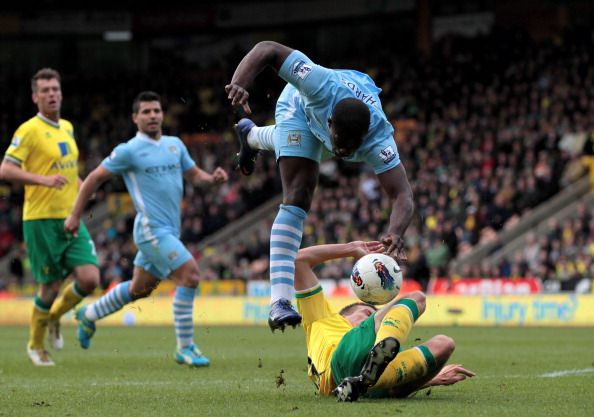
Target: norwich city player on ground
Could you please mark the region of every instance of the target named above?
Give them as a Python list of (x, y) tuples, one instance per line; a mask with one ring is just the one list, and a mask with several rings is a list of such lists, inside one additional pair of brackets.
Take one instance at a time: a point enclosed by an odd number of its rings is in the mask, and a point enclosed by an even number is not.
[(413, 292), (391, 302), (378, 311), (374, 306), (361, 302), (346, 306), (337, 314), (325, 299), (320, 283), (311, 268), (328, 260), (351, 257), (358, 258), (368, 253), (382, 253), (385, 246), (380, 242), (367, 242), (357, 241), (346, 244), (332, 244), (315, 246), (299, 250), (296, 261), (295, 286), (298, 310), (302, 315), (308, 353), (308, 374), (322, 395), (335, 394), (339, 401), (355, 401), (362, 395), (373, 397), (405, 397), (422, 388), (439, 385), (450, 385), (476, 374), (456, 364), (444, 366), (456, 347), (452, 338), (442, 335), (434, 336), (421, 345), (400, 352), (400, 346), (404, 344), (415, 322), (425, 310), (425, 295), (420, 292)]
[[(32, 78), (32, 98), (38, 109), (37, 115), (21, 125), (16, 131), (0, 168), (0, 175), (5, 180), (26, 186), (23, 213), (23, 231), (33, 276), (40, 285), (38, 294), (35, 298), (27, 350), (29, 356), (35, 365), (50, 366), (55, 364), (44, 347), (45, 332), (49, 325), (49, 341), (53, 348), (62, 349), (63, 343), (59, 323), (60, 317), (93, 291), (99, 282), (99, 272), (93, 242), (85, 226), (81, 225), (78, 236), (64, 232), (64, 221), (74, 205), (78, 190), (78, 149), (75, 141), (72, 123), (59, 117), (62, 100), (60, 74), (53, 69), (45, 68), (38, 71)], [(75, 279), (65, 287), (60, 297), (56, 299), (63, 281), (70, 273)]]
[(193, 366), (205, 366), (210, 363), (194, 343), (193, 305), (199, 278), (199, 270), (195, 259), (180, 240), (180, 206), (183, 195), (183, 178), (195, 185), (218, 184), (228, 181), (227, 173), (219, 167), (210, 174), (196, 166), (183, 142), (178, 137), (162, 135), (163, 114), (159, 95), (153, 92), (141, 92), (133, 102), (132, 118), (138, 129), (136, 136), (125, 143), (120, 144), (84, 181), (72, 213), (65, 222), (64, 229), (76, 234), (84, 207), (95, 190), (114, 174), (122, 175), (137, 212), (133, 235), (138, 251), (134, 263), (135, 267), (132, 280), (118, 284), (108, 293), (92, 304), (77, 310), (76, 318), (79, 322), (77, 334), (82, 348), (88, 348), (95, 329), (95, 321), (113, 313), (134, 300), (148, 296), (163, 279), (171, 278), (177, 285), (173, 302), (173, 313), (177, 346), (174, 358), (178, 363)]

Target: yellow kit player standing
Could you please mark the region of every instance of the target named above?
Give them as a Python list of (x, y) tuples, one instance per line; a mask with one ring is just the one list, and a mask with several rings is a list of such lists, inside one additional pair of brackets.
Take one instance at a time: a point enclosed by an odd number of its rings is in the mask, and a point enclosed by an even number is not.
[[(27, 352), (34, 365), (49, 366), (55, 365), (44, 346), (45, 331), (49, 326), (49, 341), (53, 348), (60, 350), (63, 346), (59, 323), (60, 317), (93, 291), (99, 282), (99, 274), (93, 241), (82, 223), (77, 236), (64, 232), (64, 221), (71, 211), (77, 196), (79, 180), (78, 173), (78, 150), (74, 137), (72, 123), (59, 117), (62, 100), (61, 80), (58, 72), (47, 67), (38, 71), (31, 79), (32, 99), (38, 109), (37, 115), (22, 124), (16, 131), (0, 167), (0, 176), (5, 180), (25, 186), (23, 214), (23, 233), (30, 260), (32, 274), (39, 284), (39, 291), (34, 301)], [(58, 294), (63, 280), (72, 274), (75, 279), (65, 287), (59, 298)]]

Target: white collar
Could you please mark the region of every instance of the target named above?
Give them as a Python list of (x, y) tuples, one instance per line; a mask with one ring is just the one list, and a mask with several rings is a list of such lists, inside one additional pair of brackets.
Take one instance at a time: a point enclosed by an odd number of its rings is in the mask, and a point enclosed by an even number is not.
[(37, 116), (40, 118), (45, 122), (49, 124), (54, 127), (59, 128), (60, 126), (59, 122), (56, 122), (48, 118), (41, 113), (39, 112), (38, 111)]
[(146, 134), (139, 131), (138, 131), (136, 135), (136, 137), (140, 140), (144, 142), (147, 142), (153, 145), (154, 146), (160, 146), (162, 135), (161, 138), (158, 140), (156, 140), (151, 138), (147, 135)]

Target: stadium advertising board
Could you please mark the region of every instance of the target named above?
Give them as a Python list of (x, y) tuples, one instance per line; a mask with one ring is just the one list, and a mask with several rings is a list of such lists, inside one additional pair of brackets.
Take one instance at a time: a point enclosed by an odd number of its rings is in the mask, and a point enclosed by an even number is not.
[(419, 324), (432, 325), (506, 326), (594, 326), (594, 295), (558, 294), (556, 295), (478, 296), (430, 296), (427, 300), (428, 307), (426, 313), (419, 319)]
[[(458, 325), (463, 326), (594, 326), (594, 295), (556, 294), (558, 295), (470, 296), (436, 295), (427, 297), (428, 308), (425, 313), (419, 320), (419, 325), (444, 326)], [(195, 302), (195, 321), (197, 326), (236, 325), (265, 325), (268, 317), (268, 297), (198, 297)], [(127, 306), (121, 311), (103, 320), (100, 325), (171, 325), (173, 319), (171, 309), (172, 300), (169, 296), (145, 298)], [(1, 300), (0, 306), (0, 325), (27, 325), (30, 318), (31, 299), (27, 298)], [(336, 310), (349, 303), (356, 301), (355, 297), (330, 297), (329, 302)], [(66, 324), (74, 324), (72, 313), (68, 313), (62, 321)]]
[(503, 278), (466, 278), (456, 279), (438, 278), (430, 280), (428, 291), (429, 294), (444, 294), (467, 295), (516, 295), (537, 294), (541, 293), (543, 288), (542, 283), (538, 278), (519, 278), (515, 279)]

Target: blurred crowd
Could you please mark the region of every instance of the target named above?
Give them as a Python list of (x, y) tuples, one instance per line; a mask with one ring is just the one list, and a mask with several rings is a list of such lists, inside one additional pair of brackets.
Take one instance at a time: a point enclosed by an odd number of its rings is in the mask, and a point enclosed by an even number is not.
[[(505, 258), (492, 267), (477, 267), (478, 270), (467, 272), (479, 276), (483, 276), (537, 277), (542, 278), (547, 284), (547, 289), (551, 291), (568, 290), (577, 289), (584, 278), (594, 278), (594, 218), (590, 210), (582, 203), (578, 207), (574, 217), (560, 222), (553, 218), (549, 219), (548, 232), (538, 236), (532, 232), (528, 234), (524, 246), (509, 259)], [(586, 286), (583, 290), (588, 291), (590, 286)]]
[[(369, 73), (383, 90), (380, 97), (387, 115), (395, 124), (397, 145), (415, 195), (416, 215), (406, 234), (409, 261), (404, 273), (425, 285), (431, 277), (451, 276), (450, 260), (486, 240), (556, 193), (571, 180), (566, 173), (577, 157), (558, 146), (566, 135), (594, 133), (594, 71), (591, 40), (569, 36), (538, 43), (516, 32), (471, 38), (448, 38), (436, 45), (431, 58), (398, 54), (386, 47), (374, 53), (353, 53), (350, 61), (324, 62), (322, 51), (303, 50), (315, 60), (328, 67), (354, 68)], [(209, 171), (220, 165), (230, 171), (237, 148), (231, 126), (240, 117), (228, 107), (223, 88), (243, 52), (237, 51), (206, 68), (187, 68), (180, 73), (171, 65), (156, 69), (150, 75), (104, 76), (66, 75), (63, 80), (64, 117), (74, 121), (83, 163), (83, 174), (94, 168), (115, 144), (135, 134), (130, 118), (130, 102), (139, 90), (152, 89), (163, 95), (166, 112), (166, 133), (182, 135), (198, 165)], [(200, 251), (198, 242), (282, 191), (273, 155), (261, 155), (256, 173), (246, 178), (233, 171), (229, 183), (218, 189), (187, 189), (183, 206), (183, 239), (198, 258), (209, 257), (202, 271), (205, 278), (267, 279), (269, 222), (258, 227), (258, 232), (226, 243), (222, 248)], [(320, 183), (306, 224), (303, 245), (377, 239), (387, 227), (390, 207), (374, 175), (366, 167), (331, 159), (321, 165)], [(594, 278), (593, 254), (594, 227), (590, 213), (584, 207), (578, 219), (552, 226), (553, 233), (532, 237), (525, 250), (495, 268), (478, 267), (465, 270), (465, 276), (532, 276), (564, 282), (577, 276)], [(130, 278), (135, 248), (131, 239), (132, 214), (109, 220), (95, 237), (105, 283)], [(0, 202), (0, 257), (21, 240), (20, 209), (22, 194), (15, 187), (4, 185)], [(260, 124), (273, 123), (274, 99), (283, 87), (275, 75), (260, 77), (251, 97), (254, 121)], [(0, 99), (14, 111), (4, 115), (0, 126), (5, 145), (13, 130), (32, 114), (27, 84), (15, 87), (15, 94)], [(350, 262), (332, 262), (319, 272), (323, 278), (342, 278), (350, 274)], [(101, 202), (107, 194), (124, 190), (120, 181), (113, 181), (96, 195)]]
[[(508, 36), (448, 40), (441, 44), (432, 60), (408, 59), (386, 53), (364, 67), (383, 90), (382, 99), (387, 115), (395, 121), (397, 145), (413, 188), (417, 214), (405, 236), (410, 259), (405, 268), (405, 276), (416, 279), (424, 285), (433, 277), (451, 277), (450, 261), (479, 243), (493, 239), (496, 232), (517, 222), (520, 217), (555, 194), (572, 179), (566, 173), (580, 155), (562, 150), (559, 143), (568, 135), (594, 132), (594, 72), (590, 44), (567, 39), (538, 45), (518, 33)], [(367, 170), (332, 160), (322, 164), (320, 184), (306, 223), (303, 245), (377, 238), (387, 226), (390, 209), (373, 174)], [(586, 208), (582, 208), (585, 217), (579, 220), (580, 234), (568, 232), (578, 224), (577, 220), (561, 227), (566, 239), (554, 239), (552, 234), (541, 238), (537, 261), (523, 253), (495, 267), (476, 265), (465, 269), (463, 277), (535, 277), (557, 281), (587, 277), (594, 278), (592, 243), (594, 236)], [(243, 277), (265, 278), (265, 242), (252, 240), (248, 258), (241, 251), (226, 264), (231, 271), (239, 264), (245, 264)], [(320, 273), (323, 278), (347, 277), (351, 267), (349, 260), (329, 264)], [(218, 261), (217, 270), (225, 270)]]

